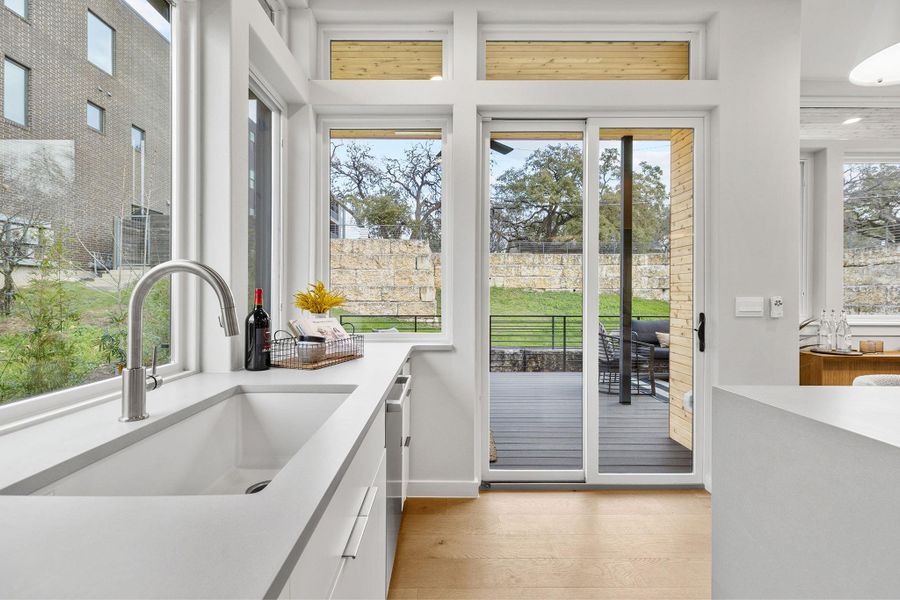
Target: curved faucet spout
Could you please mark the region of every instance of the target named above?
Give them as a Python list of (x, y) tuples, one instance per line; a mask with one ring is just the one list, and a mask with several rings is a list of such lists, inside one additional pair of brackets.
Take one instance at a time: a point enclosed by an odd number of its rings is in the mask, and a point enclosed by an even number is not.
[(231, 290), (220, 274), (210, 267), (196, 261), (180, 259), (167, 261), (152, 268), (143, 275), (136, 284), (130, 298), (128, 311), (126, 368), (123, 372), (122, 421), (133, 421), (147, 418), (146, 405), (146, 370), (142, 365), (143, 332), (142, 317), (143, 305), (150, 290), (155, 283), (166, 276), (176, 273), (190, 273), (209, 283), (217, 295), (221, 310), (220, 325), (224, 328), (226, 336), (234, 336), (239, 334), (239, 326)]

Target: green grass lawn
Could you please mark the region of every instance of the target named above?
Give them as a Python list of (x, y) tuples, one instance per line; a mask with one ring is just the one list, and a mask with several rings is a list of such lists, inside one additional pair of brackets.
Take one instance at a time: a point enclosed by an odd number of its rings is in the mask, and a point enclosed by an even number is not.
[[(578, 292), (558, 291), (543, 292), (518, 288), (491, 288), (491, 315), (498, 317), (493, 319), (492, 344), (496, 346), (517, 347), (545, 347), (552, 346), (581, 347), (582, 294)], [(416, 323), (411, 319), (401, 319), (394, 317), (354, 315), (336, 308), (331, 314), (339, 319), (343, 315), (345, 324), (352, 323), (357, 333), (368, 333), (374, 330), (394, 327), (403, 332), (439, 332), (440, 328), (436, 323), (422, 322)], [(619, 297), (615, 294), (601, 294), (598, 305), (602, 323), (610, 330), (618, 327)], [(641, 298), (633, 298), (632, 309), (635, 316), (661, 316), (668, 319), (669, 305), (666, 301)], [(528, 316), (522, 319), (503, 318), (513, 316)], [(566, 316), (564, 327), (562, 318), (550, 318)]]

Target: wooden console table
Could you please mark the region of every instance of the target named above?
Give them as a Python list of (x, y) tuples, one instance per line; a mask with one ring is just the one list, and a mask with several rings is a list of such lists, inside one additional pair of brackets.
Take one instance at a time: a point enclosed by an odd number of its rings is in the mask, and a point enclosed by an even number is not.
[(883, 374), (900, 374), (900, 352), (894, 351), (856, 356), (847, 356), (820, 354), (805, 349), (800, 351), (800, 385), (820, 385), (847, 386), (852, 385), (854, 379), (860, 375)]

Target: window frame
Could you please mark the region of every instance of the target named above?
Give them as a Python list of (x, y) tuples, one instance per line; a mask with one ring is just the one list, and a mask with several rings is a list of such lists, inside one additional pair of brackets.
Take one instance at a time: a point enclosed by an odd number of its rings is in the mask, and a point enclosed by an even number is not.
[[(843, 185), (843, 173), (847, 164), (873, 163), (893, 163), (900, 164), (900, 149), (875, 152), (844, 152), (841, 158), (840, 221), (840, 238), (835, 241), (839, 242), (841, 266), (841, 275), (839, 291), (842, 309), (844, 296), (843, 263), (845, 247), (845, 242), (843, 225), (844, 221), (844, 208), (845, 200)], [(861, 315), (857, 314), (847, 315), (848, 321), (852, 326), (886, 326), (893, 329), (900, 326), (900, 314), (869, 314)]]
[(689, 41), (689, 81), (706, 79), (706, 28), (704, 24), (687, 23), (653, 25), (645, 24), (630, 24), (616, 25), (588, 24), (584, 25), (572, 24), (521, 25), (483, 24), (479, 26), (477, 80), (486, 80), (486, 41), (588, 41)]
[(283, 167), (284, 155), (284, 142), (286, 103), (270, 84), (261, 76), (256, 68), (251, 64), (250, 69), (249, 90), (272, 111), (272, 146), (271, 159), (272, 163), (271, 180), (271, 261), (269, 266), (271, 283), (270, 298), (270, 317), (273, 322), (278, 323), (284, 322), (285, 306), (285, 284), (286, 272), (283, 258), (285, 254), (284, 239), (284, 205), (283, 200), (285, 171)]
[(23, 0), (24, 6), (24, 14), (17, 11), (12, 8), (8, 5), (7, 0), (3, 0), (3, 7), (19, 17), (27, 21), (30, 21), (30, 0)]
[(98, 111), (100, 121), (99, 128), (95, 128), (90, 121), (89, 114), (85, 116), (87, 117), (86, 122), (88, 129), (100, 134), (105, 134), (106, 130), (106, 109), (98, 104), (97, 104), (89, 100), (86, 103), (86, 111), (90, 111), (91, 107)]
[[(4, 69), (3, 74), (3, 112), (2, 116), (5, 121), (19, 127), (25, 128), (29, 128), (31, 123), (30, 114), (31, 71), (31, 68), (16, 60), (7, 55), (3, 55), (3, 62)], [(22, 69), (25, 76), (25, 80), (23, 100), (24, 106), (24, 122), (17, 121), (6, 116), (5, 107), (7, 94), (6, 75), (6, 66), (7, 62)]]
[(811, 154), (803, 153), (800, 158), (801, 210), (800, 255), (800, 304), (799, 309), (801, 321), (813, 317), (812, 301), (813, 243), (814, 204), (813, 199), (814, 165), (814, 159)]
[[(447, 174), (452, 173), (452, 149), (451, 116), (420, 117), (355, 116), (340, 118), (320, 118), (317, 127), (317, 136), (319, 140), (319, 178), (313, 212), (315, 217), (310, 233), (316, 244), (316, 258), (314, 262), (318, 276), (314, 278), (330, 286), (330, 151), (330, 130), (335, 129), (440, 129), (442, 133), (441, 160), (442, 164), (441, 199), (441, 296), (446, 299), (452, 291), (452, 263), (453, 257), (451, 227), (453, 216), (451, 181)], [(442, 301), (439, 315), (441, 322), (441, 331), (433, 333), (393, 332), (365, 332), (361, 334), (368, 340), (378, 342), (406, 342), (451, 344), (452, 320), (452, 302)]]
[[(404, 26), (402, 25), (378, 26), (370, 24), (341, 24), (319, 26), (318, 37), (318, 54), (319, 58), (318, 71), (318, 79), (331, 80), (331, 42), (345, 40), (372, 41), (442, 41), (442, 80), (452, 79), (451, 25), (442, 24)], [(426, 81), (424, 80), (391, 80), (395, 81)]]
[[(86, 11), (86, 16), (85, 43), (86, 41), (85, 55), (89, 63), (104, 73), (110, 76), (115, 76), (117, 71), (116, 50), (116, 43), (117, 31), (106, 20), (89, 8)], [(111, 34), (111, 54), (110, 58), (111, 70), (107, 71), (104, 67), (92, 61), (90, 57), (90, 19), (92, 16), (109, 29)]]
[[(176, 10), (173, 4), (171, 17), (170, 66), (171, 153), (170, 157), (172, 185), (171, 189), (172, 257), (189, 257), (192, 248), (190, 223), (199, 218), (199, 203), (191, 192), (198, 175), (199, 162), (190, 145), (199, 125), (193, 117), (194, 111), (187, 110), (194, 102), (186, 96), (182, 97), (179, 91), (193, 89), (190, 70), (185, 68), (189, 56), (196, 55), (199, 44), (195, 35), (197, 16), (191, 11)], [(16, 430), (73, 412), (115, 400), (121, 396), (121, 377), (112, 377), (103, 380), (84, 384), (0, 405), (0, 434)], [(187, 316), (200, 312), (200, 287), (182, 275), (172, 277), (170, 312), (171, 339), (170, 362), (158, 368), (158, 373), (169, 382), (195, 374), (199, 367), (199, 341), (193, 329), (195, 325)]]

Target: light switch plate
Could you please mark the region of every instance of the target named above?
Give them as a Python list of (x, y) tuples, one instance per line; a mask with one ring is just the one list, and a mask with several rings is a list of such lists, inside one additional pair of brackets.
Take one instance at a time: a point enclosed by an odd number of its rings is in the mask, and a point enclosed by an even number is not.
[(736, 297), (735, 302), (735, 317), (747, 317), (760, 318), (764, 316), (764, 297)]
[(769, 300), (770, 318), (782, 318), (784, 315), (784, 311), (783, 296), (771, 296)]

